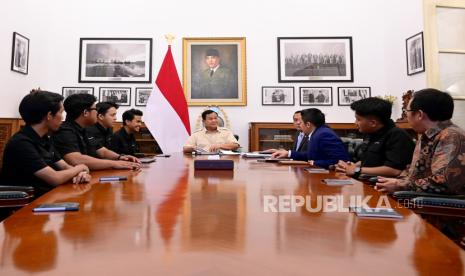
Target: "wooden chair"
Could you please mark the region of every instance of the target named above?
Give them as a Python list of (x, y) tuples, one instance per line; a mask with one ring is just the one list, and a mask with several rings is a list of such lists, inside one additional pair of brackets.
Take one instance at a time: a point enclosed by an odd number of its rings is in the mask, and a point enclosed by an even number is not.
[(465, 196), (461, 195), (444, 195), (418, 192), (408, 191), (400, 191), (393, 193), (393, 196), (398, 202), (414, 211), (416, 213), (421, 215), (426, 220), (437, 228), (464, 249), (465, 249)]
[(27, 186), (0, 186), (0, 222), (11, 214), (11, 213), (29, 203), (33, 199), (34, 195), (34, 188)]

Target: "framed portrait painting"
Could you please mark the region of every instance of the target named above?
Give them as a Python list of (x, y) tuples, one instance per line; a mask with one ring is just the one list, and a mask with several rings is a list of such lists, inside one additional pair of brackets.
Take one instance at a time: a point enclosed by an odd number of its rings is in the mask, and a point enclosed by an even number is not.
[(149, 87), (148, 88), (144, 87), (136, 87), (135, 90), (135, 106), (146, 106), (147, 104), (148, 99), (153, 89)]
[(352, 37), (278, 37), (278, 82), (353, 82)]
[(75, 94), (89, 94), (94, 95), (94, 88), (92, 87), (63, 87), (62, 90), (62, 94), (65, 99), (69, 96)]
[(353, 102), (370, 97), (371, 97), (371, 88), (369, 87), (338, 87), (338, 105), (341, 106), (350, 106)]
[(79, 83), (150, 83), (152, 78), (152, 38), (80, 38), (80, 44), (79, 67)]
[(300, 105), (303, 106), (331, 106), (333, 101), (332, 100), (332, 87), (300, 87)]
[(131, 88), (129, 87), (100, 87), (99, 92), (99, 101), (102, 102), (108, 101), (109, 102), (113, 102), (119, 105), (120, 106), (130, 106), (131, 92)]
[(188, 105), (193, 106), (215, 105), (230, 106), (245, 106), (247, 101), (246, 84), (246, 39), (243, 37), (236, 38), (233, 37), (229, 38), (183, 38), (183, 85)]
[(292, 106), (295, 104), (294, 93), (294, 87), (281, 87), (263, 86), (262, 89), (262, 105), (288, 106)]
[(29, 39), (22, 35), (16, 32), (13, 33), (12, 51), (11, 66), (11, 70), (20, 73), (27, 75), (28, 73), (29, 50)]
[(424, 49), (423, 32), (414, 35), (406, 39), (406, 46), (407, 68), (407, 75), (413, 75), (425, 71), (424, 56)]

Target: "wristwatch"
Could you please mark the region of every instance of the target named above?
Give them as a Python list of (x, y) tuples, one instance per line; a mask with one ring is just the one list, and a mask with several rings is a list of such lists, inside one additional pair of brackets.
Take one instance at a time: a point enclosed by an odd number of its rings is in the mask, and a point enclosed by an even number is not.
[(355, 167), (354, 171), (353, 178), (358, 179), (361, 173), (361, 168), (362, 167), (359, 166)]

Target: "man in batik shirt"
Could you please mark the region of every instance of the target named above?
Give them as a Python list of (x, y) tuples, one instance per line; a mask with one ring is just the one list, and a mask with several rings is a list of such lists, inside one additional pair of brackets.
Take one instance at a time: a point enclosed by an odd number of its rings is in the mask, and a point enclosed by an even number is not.
[(465, 131), (451, 122), (454, 106), (453, 99), (449, 94), (433, 89), (425, 89), (415, 93), (409, 103), (407, 109), (407, 118), (411, 126), (420, 136), (415, 148), (410, 168), (403, 172), (399, 178), (380, 178), (376, 186), (379, 191), (388, 192), (392, 192), (402, 190), (410, 190), (420, 192), (455, 195), (465, 195)]

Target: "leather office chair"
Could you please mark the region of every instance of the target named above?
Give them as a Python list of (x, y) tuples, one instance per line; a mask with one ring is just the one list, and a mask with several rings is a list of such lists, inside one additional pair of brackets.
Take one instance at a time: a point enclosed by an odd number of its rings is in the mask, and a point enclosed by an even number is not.
[(0, 222), (11, 214), (11, 213), (29, 203), (33, 199), (34, 195), (34, 188), (27, 186), (0, 186)]
[(433, 225), (464, 249), (465, 249), (465, 196), (461, 195), (444, 195), (418, 192), (408, 191), (399, 191), (394, 193), (393, 192), (393, 197), (401, 204), (409, 208)]

